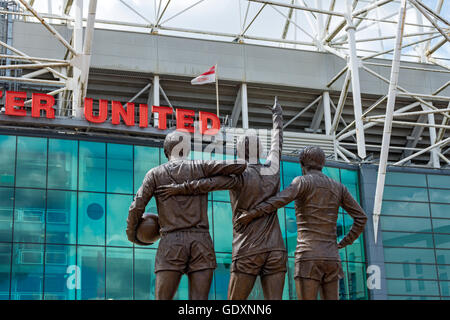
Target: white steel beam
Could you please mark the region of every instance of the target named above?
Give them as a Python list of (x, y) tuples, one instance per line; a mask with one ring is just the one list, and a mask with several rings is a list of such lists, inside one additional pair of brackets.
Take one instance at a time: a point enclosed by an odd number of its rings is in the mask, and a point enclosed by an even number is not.
[(242, 108), (242, 96), (241, 92), (242, 88), (242, 85), (240, 85), (238, 90), (235, 101), (232, 111), (231, 118), (231, 123), (233, 127), (237, 127), (237, 124), (241, 114)]
[(241, 102), (242, 122), (242, 126), (244, 129), (248, 129), (249, 127), (248, 105), (247, 85), (246, 83), (242, 83), (241, 88)]
[(328, 91), (325, 91), (323, 94), (323, 101), (324, 115), (325, 129), (325, 133), (326, 135), (330, 135), (331, 133), (331, 115), (330, 100), (330, 96)]
[(388, 99), (386, 109), (386, 116), (382, 141), (382, 148), (380, 154), (380, 159), (377, 178), (377, 183), (374, 204), (373, 219), (375, 244), (377, 242), (377, 238), (379, 219), (381, 211), (386, 173), (390, 141), (392, 130), (392, 123), (397, 89), (400, 63), (402, 41), (402, 37), (404, 30), (404, 25), (406, 13), (406, 0), (401, 0), (398, 18), (397, 34), (391, 71), (391, 75), (388, 93)]

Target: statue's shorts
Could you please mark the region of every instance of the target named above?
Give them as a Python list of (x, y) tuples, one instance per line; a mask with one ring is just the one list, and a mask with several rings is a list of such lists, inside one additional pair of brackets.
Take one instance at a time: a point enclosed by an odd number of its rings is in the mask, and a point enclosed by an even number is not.
[(165, 234), (161, 237), (155, 260), (155, 272), (164, 271), (178, 271), (182, 273), (188, 273), (208, 269), (214, 269), (217, 267), (215, 254), (212, 240), (208, 231), (184, 231), (176, 231)]
[(268, 275), (287, 271), (286, 265), (287, 261), (287, 255), (285, 251), (277, 250), (279, 251), (272, 251), (253, 255), (236, 259), (237, 260), (232, 261), (230, 272), (238, 272), (253, 275), (259, 275), (262, 277)]
[(295, 271), (294, 278), (300, 278), (316, 280), (322, 283), (327, 283), (335, 281), (340, 279), (344, 277), (344, 274), (341, 263), (340, 261), (328, 260), (295, 260)]

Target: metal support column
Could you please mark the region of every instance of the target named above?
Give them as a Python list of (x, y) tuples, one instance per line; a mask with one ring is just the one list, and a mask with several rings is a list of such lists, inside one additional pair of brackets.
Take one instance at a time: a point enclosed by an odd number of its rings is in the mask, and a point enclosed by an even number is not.
[(377, 240), (379, 218), (381, 210), (386, 172), (390, 141), (392, 130), (392, 124), (397, 88), (400, 65), (401, 50), (406, 12), (406, 0), (402, 0), (399, 11), (399, 18), (397, 26), (396, 41), (391, 71), (391, 75), (388, 94), (388, 99), (386, 109), (386, 115), (382, 141), (382, 146), (380, 154), (380, 158), (375, 197), (374, 204), (373, 220), (375, 244)]
[(248, 129), (249, 128), (248, 113), (248, 106), (247, 89), (247, 85), (246, 83), (242, 83), (241, 90), (241, 94), (242, 114), (242, 126), (244, 129)]

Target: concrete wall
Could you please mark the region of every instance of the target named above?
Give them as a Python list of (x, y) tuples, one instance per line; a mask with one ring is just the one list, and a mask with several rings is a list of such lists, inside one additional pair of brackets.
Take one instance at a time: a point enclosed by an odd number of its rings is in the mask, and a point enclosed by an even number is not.
[[(346, 62), (332, 54), (272, 47), (176, 37), (97, 29), (94, 36), (92, 67), (104, 69), (109, 69), (166, 75), (193, 77), (205, 72), (209, 67), (217, 63), (220, 79), (249, 83), (296, 87), (324, 91), (328, 82), (345, 66)], [(40, 24), (17, 21), (14, 24), (13, 45), (27, 54), (39, 57), (62, 58), (67, 50)], [(400, 73), (400, 85), (411, 92), (429, 94), (449, 80), (450, 74), (402, 69)], [(360, 69), (361, 88), (362, 94), (386, 95), (388, 88), (387, 84)], [(390, 67), (368, 66), (388, 79), (390, 75)], [(70, 41), (71, 30), (63, 26), (57, 26), (58, 31)], [(402, 63), (402, 65), (416, 66), (424, 68), (439, 69), (439, 67), (416, 63)], [(341, 91), (343, 77), (330, 89)], [(375, 59), (370, 61), (391, 65), (391, 60)], [(450, 95), (450, 88), (446, 88), (440, 95)]]

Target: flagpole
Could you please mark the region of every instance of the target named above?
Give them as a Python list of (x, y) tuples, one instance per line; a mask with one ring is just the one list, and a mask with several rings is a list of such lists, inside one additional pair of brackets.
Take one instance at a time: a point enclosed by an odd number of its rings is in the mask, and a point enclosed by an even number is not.
[(218, 81), (218, 74), (217, 63), (215, 66), (215, 71), (216, 93), (217, 112), (217, 116), (219, 117), (219, 98)]

